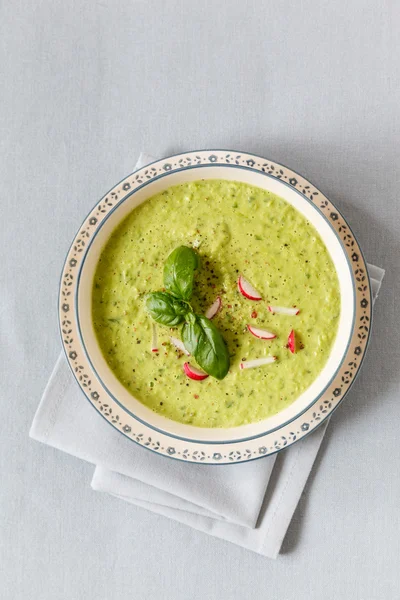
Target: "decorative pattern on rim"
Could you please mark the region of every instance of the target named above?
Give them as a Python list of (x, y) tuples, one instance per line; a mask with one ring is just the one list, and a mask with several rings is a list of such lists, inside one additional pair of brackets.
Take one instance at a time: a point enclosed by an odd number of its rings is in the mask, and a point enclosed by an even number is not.
[[(366, 350), (370, 330), (371, 308), (371, 294), (366, 265), (356, 239), (342, 216), (327, 198), (303, 177), (284, 166), (250, 154), (216, 150), (191, 152), (160, 160), (135, 172), (114, 187), (87, 216), (72, 244), (63, 267), (59, 298), (59, 315), (62, 343), (70, 366), (81, 388), (93, 406), (117, 429), (135, 442), (160, 454), (189, 462), (197, 462), (207, 464), (225, 464), (249, 461), (275, 453), (307, 435), (321, 423), (339, 405), (355, 378)], [(266, 174), (287, 183), (311, 201), (325, 216), (342, 241), (350, 261), (356, 289), (356, 316), (351, 341), (341, 368), (321, 398), (312, 406), (289, 424), (273, 432), (251, 440), (222, 444), (192, 442), (174, 438), (165, 433), (156, 431), (124, 411), (105, 390), (87, 360), (78, 333), (74, 305), (75, 291), (78, 284), (76, 275), (84, 258), (87, 244), (110, 210), (145, 183), (168, 173), (192, 168), (200, 165), (235, 165)]]

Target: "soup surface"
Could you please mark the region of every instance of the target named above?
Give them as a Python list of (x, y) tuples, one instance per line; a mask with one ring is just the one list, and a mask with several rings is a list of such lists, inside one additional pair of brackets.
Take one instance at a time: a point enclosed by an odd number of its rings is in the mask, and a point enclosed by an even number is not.
[[(100, 347), (109, 366), (121, 383), (140, 401), (154, 411), (176, 421), (200, 427), (232, 427), (262, 420), (286, 408), (315, 380), (328, 359), (337, 331), (340, 312), (340, 296), (338, 279), (331, 257), (317, 232), (305, 217), (284, 200), (267, 191), (239, 182), (220, 180), (202, 180), (172, 187), (151, 198), (132, 211), (114, 231), (102, 251), (94, 276), (92, 300), (93, 323)], [(151, 353), (152, 322), (145, 309), (146, 293), (163, 289), (163, 266), (170, 252), (180, 245), (196, 247), (200, 258), (191, 303), (196, 313), (203, 314), (219, 295), (222, 300), (222, 308), (214, 319), (228, 346), (231, 359), (230, 371), (222, 381), (209, 377), (203, 381), (190, 380), (183, 372), (183, 363), (190, 360), (171, 344), (170, 336), (180, 338), (180, 327), (173, 329), (157, 325), (159, 352)], [(241, 273), (262, 295), (262, 301), (248, 300), (238, 290), (237, 280)], [(267, 356), (277, 356), (276, 362), (255, 368), (240, 370), (239, 363)], [(247, 329), (248, 324), (276, 333), (277, 338), (270, 340), (257, 339)], [(268, 304), (300, 309), (298, 316), (270, 313)], [(291, 353), (287, 347), (289, 333), (293, 328), (296, 339), (296, 353)]]

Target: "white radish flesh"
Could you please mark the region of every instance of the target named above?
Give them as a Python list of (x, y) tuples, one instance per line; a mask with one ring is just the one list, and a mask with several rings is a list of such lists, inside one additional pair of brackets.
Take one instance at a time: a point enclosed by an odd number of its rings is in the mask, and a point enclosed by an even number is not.
[(245, 362), (241, 362), (240, 365), (240, 369), (248, 369), (257, 367), (272, 363), (276, 361), (278, 357), (272, 356), (268, 357), (258, 359), (250, 360)]
[(205, 316), (209, 319), (213, 319), (216, 314), (221, 310), (222, 306), (222, 302), (220, 297), (218, 296), (217, 298), (209, 308), (205, 314)]
[(251, 325), (247, 325), (247, 327), (250, 333), (259, 339), (269, 340), (272, 339), (276, 338), (276, 334), (273, 333), (266, 330), (261, 329), (254, 327)]
[(257, 301), (262, 299), (262, 298), (259, 292), (241, 275), (238, 280), (238, 288), (241, 294), (247, 298), (251, 300)]
[(158, 340), (157, 329), (155, 324), (152, 324), (152, 336), (151, 351), (155, 353), (156, 352), (158, 352)]
[(185, 354), (185, 355), (190, 356), (190, 354), (185, 347), (182, 341), (177, 338), (173, 337), (170, 337), (170, 342), (178, 349)]
[(183, 369), (186, 375), (191, 379), (199, 381), (203, 380), (209, 377), (209, 375), (186, 362), (183, 366)]
[(299, 314), (300, 310), (296, 307), (292, 307), (288, 308), (289, 307), (273, 306), (269, 305), (268, 308), (269, 311), (276, 314), (282, 314), (286, 315), (295, 316)]

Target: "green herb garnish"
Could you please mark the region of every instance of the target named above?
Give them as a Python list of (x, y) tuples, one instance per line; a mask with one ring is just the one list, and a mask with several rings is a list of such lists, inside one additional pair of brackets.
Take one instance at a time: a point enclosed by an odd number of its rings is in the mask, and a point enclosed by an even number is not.
[(154, 292), (147, 295), (146, 302), (146, 307), (149, 314), (156, 322), (166, 326), (175, 326), (183, 323), (181, 334), (182, 340), (185, 346), (203, 370), (217, 379), (223, 379), (228, 372), (230, 364), (229, 353), (225, 342), (221, 334), (209, 318), (194, 313), (189, 303), (192, 296), (195, 272), (199, 267), (200, 262), (197, 253), (191, 248), (182, 246), (177, 248), (169, 255), (164, 268), (164, 285), (167, 291), (163, 292)]
[(183, 246), (177, 248), (169, 255), (164, 268), (164, 284), (167, 291), (175, 297), (186, 301), (190, 300), (193, 291), (194, 273), (199, 266), (199, 258), (197, 254), (193, 249)]
[(190, 310), (189, 306), (166, 292), (156, 292), (148, 294), (146, 301), (146, 308), (153, 320), (163, 325), (171, 327), (177, 326), (184, 321), (184, 316), (188, 310)]
[(224, 340), (221, 334), (212, 321), (204, 316), (195, 315), (194, 313), (189, 313), (182, 328), (182, 340), (186, 348), (195, 358), (198, 364), (210, 375), (220, 380), (224, 378), (228, 372), (230, 364), (229, 354)]

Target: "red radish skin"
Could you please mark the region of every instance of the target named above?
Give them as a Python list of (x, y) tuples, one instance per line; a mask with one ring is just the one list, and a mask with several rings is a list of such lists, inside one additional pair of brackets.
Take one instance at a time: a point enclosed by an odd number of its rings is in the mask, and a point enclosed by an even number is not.
[(254, 301), (258, 301), (262, 299), (262, 298), (258, 291), (241, 275), (238, 280), (238, 288), (241, 294), (245, 297), (249, 299)]
[(190, 365), (191, 364), (187, 362), (183, 364), (183, 369), (185, 373), (190, 379), (194, 380), (201, 381), (209, 377), (210, 376), (206, 373), (197, 368)]
[(296, 342), (294, 329), (293, 331), (292, 329), (288, 337), (288, 342), (287, 346), (291, 353), (294, 354), (296, 351)]
[(254, 336), (259, 339), (267, 340), (271, 340), (276, 338), (276, 334), (270, 332), (266, 330), (261, 329), (251, 326), (253, 325), (248, 324), (247, 327), (249, 332)]
[(299, 309), (295, 307), (288, 307), (274, 306), (268, 305), (268, 309), (271, 313), (276, 314), (281, 314), (293, 316), (297, 316), (300, 312), (300, 309)]
[(258, 359), (250, 360), (245, 362), (241, 362), (239, 366), (240, 370), (253, 368), (265, 365), (274, 363), (277, 359), (277, 357), (275, 356), (269, 356), (271, 357), (267, 357)]
[(213, 319), (218, 313), (221, 310), (222, 306), (222, 301), (220, 297), (219, 295), (209, 308), (205, 314), (205, 316), (209, 319)]

